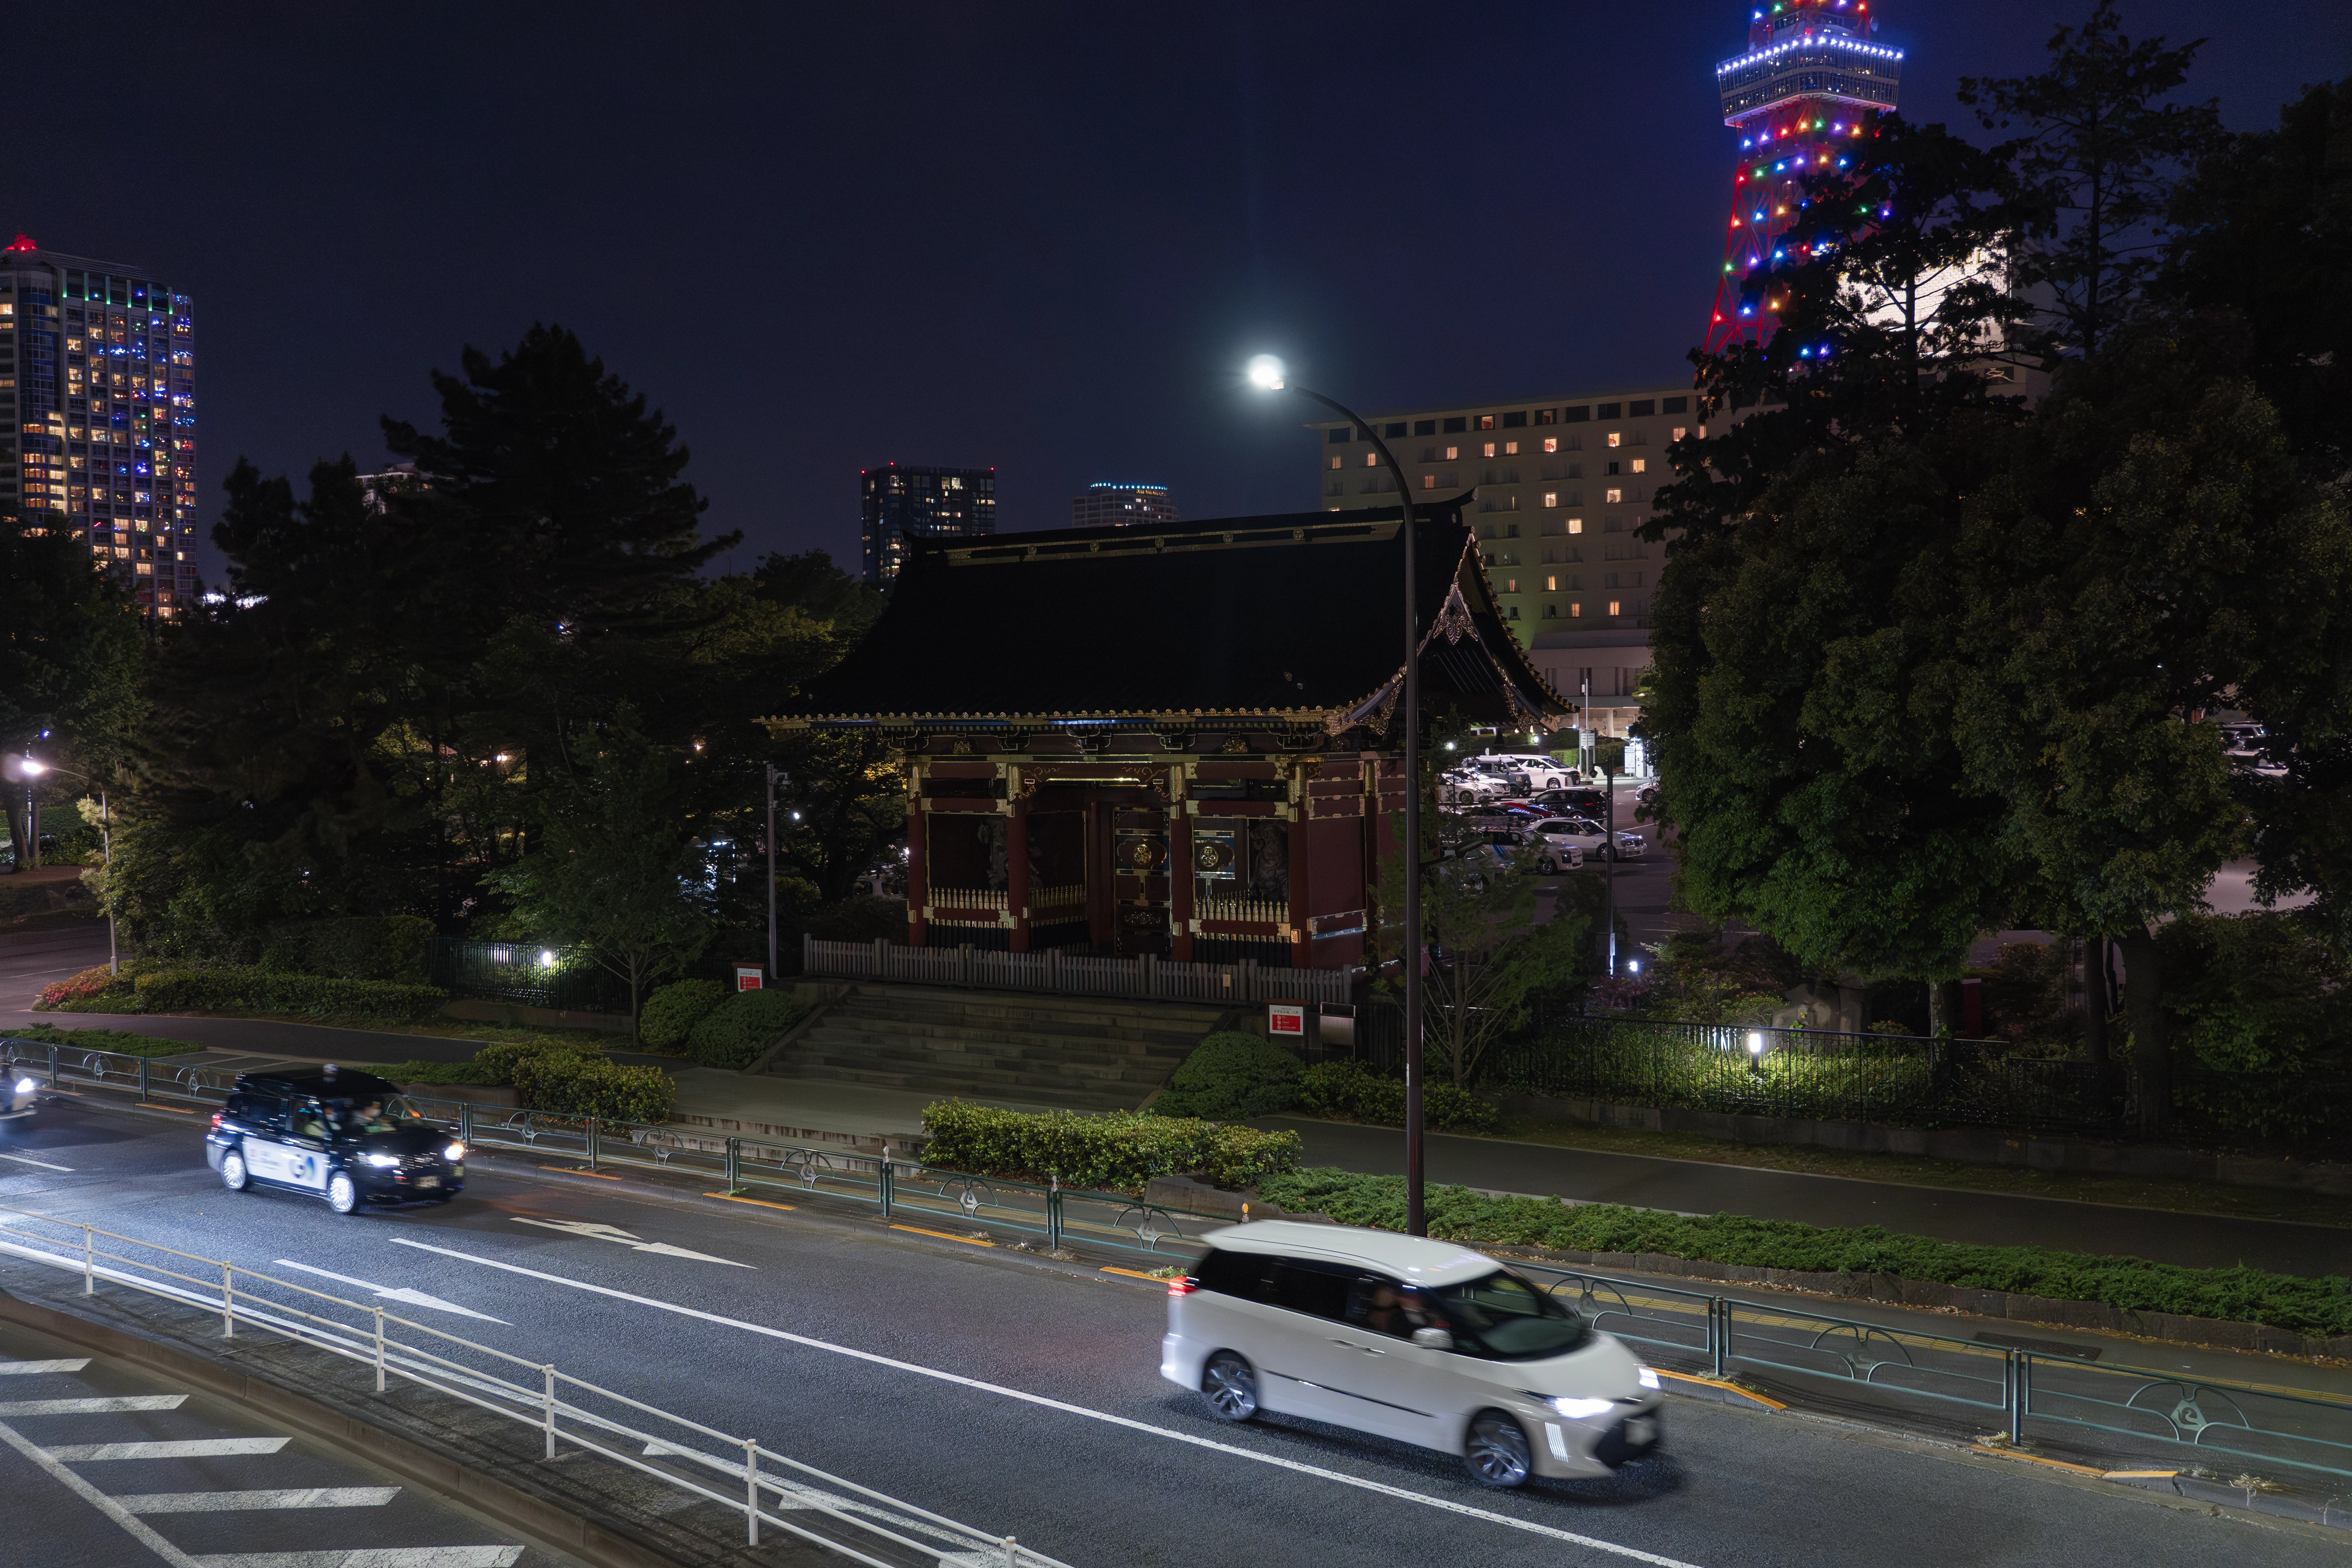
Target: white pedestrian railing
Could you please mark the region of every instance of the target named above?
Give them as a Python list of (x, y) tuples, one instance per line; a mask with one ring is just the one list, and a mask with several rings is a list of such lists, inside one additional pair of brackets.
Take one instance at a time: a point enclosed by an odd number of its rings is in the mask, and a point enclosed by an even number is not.
[[(79, 1274), (85, 1294), (96, 1294), (100, 1282), (127, 1287), (219, 1316), (224, 1338), (258, 1328), (371, 1367), (377, 1394), (394, 1378), (438, 1392), (541, 1433), (545, 1458), (553, 1461), (562, 1445), (589, 1452), (742, 1515), (748, 1544), (759, 1545), (763, 1529), (776, 1529), (869, 1568), (905, 1568), (908, 1552), (927, 1562), (983, 1563), (992, 1568), (1069, 1568), (1053, 1558), (770, 1450), (754, 1438), (740, 1437), (479, 1342), (271, 1275), (30, 1210), (0, 1205), (0, 1251)], [(813, 1529), (811, 1515), (822, 1516), (830, 1529)]]
[(1052, 951), (1024, 953), (963, 947), (906, 947), (879, 939), (868, 943), (827, 942), (803, 935), (803, 973), (806, 975), (1039, 992), (1060, 994), (1242, 1005), (1281, 999), (1344, 1006), (1353, 1001), (1353, 971), (1262, 967), (1254, 959), (1234, 963), (1179, 963), (1147, 954), (1135, 957), (1081, 956)]

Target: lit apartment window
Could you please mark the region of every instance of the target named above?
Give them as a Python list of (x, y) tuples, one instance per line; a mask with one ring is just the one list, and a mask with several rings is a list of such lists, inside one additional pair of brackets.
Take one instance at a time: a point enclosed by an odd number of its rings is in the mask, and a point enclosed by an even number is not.
[(1622, 443), (1622, 437), (1621, 433), (1612, 431), (1608, 434), (1606, 439), (1607, 446), (1612, 448), (1619, 447)]
[(1673, 429), (1673, 440), (1679, 441), (1685, 439), (1688, 434), (1686, 426), (1677, 426)]
[(1422, 488), (1426, 490), (1433, 490), (1436, 483), (1436, 475), (1432, 473), (1423, 475)]
[(1505, 592), (1511, 594), (1517, 594), (1518, 590), (1517, 578), (1507, 578), (1505, 585)]
[(1504, 443), (1504, 456), (1516, 456), (1519, 454), (1519, 443), (1516, 440)]
[(1605, 497), (1607, 504), (1622, 504), (1622, 489), (1610, 489), (1605, 491)]
[[(1496, 416), (1491, 415), (1478, 416), (1476, 425), (1476, 428), (1483, 430), (1496, 429)], [(1490, 448), (1488, 455), (1493, 455)]]
[(1612, 617), (1620, 616), (1621, 613), (1621, 601), (1608, 601), (1608, 615)]
[(1583, 529), (1583, 521), (1580, 518), (1569, 518), (1567, 521), (1567, 531), (1570, 534), (1580, 534)]
[(1330, 469), (1337, 470), (1342, 468), (1343, 461), (1341, 456), (1334, 455), (1329, 459)]
[(1635, 458), (1631, 460), (1631, 471), (1635, 474), (1642, 474), (1646, 472), (1646, 459), (1641, 458)]
[(1458, 460), (1459, 447), (1454, 446), (1447, 446), (1444, 450), (1444, 458), (1448, 461)]
[(1482, 454), (1485, 458), (1491, 458), (1496, 456), (1496, 445), (1493, 442), (1483, 443)]
[(1379, 458), (1376, 451), (1368, 451), (1365, 455), (1365, 467), (1370, 468), (1375, 468), (1379, 466)]
[(1543, 492), (1541, 505), (1546, 509), (1555, 509), (1559, 506), (1558, 492)]
[(1557, 592), (1559, 584), (1558, 575), (1548, 575), (1545, 580), (1547, 592)]
[(1581, 613), (1581, 601), (1570, 603), (1570, 618), (1580, 618)]

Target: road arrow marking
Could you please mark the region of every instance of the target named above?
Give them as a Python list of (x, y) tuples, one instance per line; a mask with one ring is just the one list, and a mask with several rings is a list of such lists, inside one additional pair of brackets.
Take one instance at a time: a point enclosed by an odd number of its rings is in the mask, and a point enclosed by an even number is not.
[(645, 1241), (618, 1227), (595, 1222), (551, 1220), (509, 1215), (517, 1222), (555, 1230), (585, 1238), (608, 1241), (629, 1247), (636, 1251), (750, 1268), (753, 1266), (661, 1243)]
[(18, 1155), (7, 1154), (0, 1154), (0, 1158), (48, 1170), (72, 1174), (74, 1168)]
[(288, 1259), (278, 1259), (275, 1266), (291, 1268), (363, 1289), (383, 1299), (512, 1327), (505, 1321), (465, 1308), (435, 1296), (406, 1288), (390, 1288)]

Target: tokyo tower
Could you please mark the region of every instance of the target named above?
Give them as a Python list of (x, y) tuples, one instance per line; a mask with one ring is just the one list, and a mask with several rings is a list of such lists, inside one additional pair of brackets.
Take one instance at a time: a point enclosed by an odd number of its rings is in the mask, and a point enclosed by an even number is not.
[(1706, 341), (1710, 353), (1738, 342), (1760, 344), (1772, 333), (1775, 300), (1743, 298), (1747, 275), (1785, 257), (1780, 243), (1806, 201), (1806, 177), (1846, 167), (1859, 139), (1869, 137), (1880, 112), (1895, 110), (1903, 52), (1871, 42), (1876, 26), (1866, 0), (1771, 0), (1752, 5), (1748, 50), (1716, 68), (1725, 123), (1740, 135), (1740, 161), (1735, 172), (1725, 257)]

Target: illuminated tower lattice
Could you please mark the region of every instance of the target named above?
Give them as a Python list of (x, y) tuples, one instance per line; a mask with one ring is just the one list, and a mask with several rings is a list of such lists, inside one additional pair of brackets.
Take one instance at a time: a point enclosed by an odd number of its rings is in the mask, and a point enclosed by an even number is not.
[(1746, 298), (1742, 288), (1748, 274), (1785, 257), (1780, 245), (1807, 199), (1806, 177), (1845, 166), (1881, 113), (1896, 108), (1902, 52), (1871, 41), (1876, 26), (1866, 0), (1774, 0), (1753, 5), (1748, 50), (1717, 66), (1717, 75), (1726, 124), (1740, 134), (1740, 162), (1735, 173), (1726, 253), (1706, 342), (1710, 353), (1738, 342), (1761, 342), (1772, 332), (1774, 300)]

